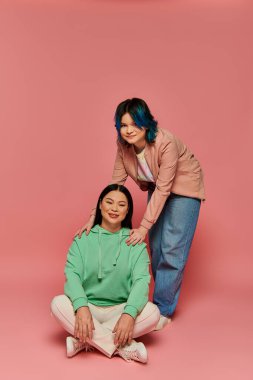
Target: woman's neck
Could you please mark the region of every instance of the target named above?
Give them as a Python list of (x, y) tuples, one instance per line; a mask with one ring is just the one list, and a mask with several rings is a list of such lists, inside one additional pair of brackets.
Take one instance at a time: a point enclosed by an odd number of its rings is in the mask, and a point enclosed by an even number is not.
[(101, 227), (109, 232), (113, 233), (118, 232), (121, 228), (121, 224), (117, 225), (111, 225), (111, 224), (107, 222), (102, 220), (102, 222), (100, 226)]
[(134, 144), (134, 149), (136, 154), (138, 154), (143, 151), (146, 145), (146, 140), (142, 140), (144, 141), (141, 141), (136, 144)]

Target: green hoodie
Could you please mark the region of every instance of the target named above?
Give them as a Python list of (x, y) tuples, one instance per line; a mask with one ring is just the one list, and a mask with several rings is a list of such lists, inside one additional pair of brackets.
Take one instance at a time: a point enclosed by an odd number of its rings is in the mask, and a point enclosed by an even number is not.
[(65, 294), (69, 297), (72, 302), (75, 311), (82, 306), (86, 306), (90, 303), (99, 306), (110, 306), (125, 303), (124, 313), (131, 315), (134, 319), (141, 311), (148, 301), (149, 281), (150, 283), (149, 264), (150, 262), (145, 243), (133, 246), (128, 246), (125, 241), (129, 235), (129, 228), (124, 228), (113, 234), (96, 224), (87, 236), (84, 232), (81, 238), (75, 238), (68, 252), (65, 270), (66, 281), (64, 289)]

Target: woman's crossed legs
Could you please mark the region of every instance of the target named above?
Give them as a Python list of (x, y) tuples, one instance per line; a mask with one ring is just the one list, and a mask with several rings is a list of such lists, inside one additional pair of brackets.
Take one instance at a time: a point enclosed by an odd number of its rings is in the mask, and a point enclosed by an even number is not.
[[(115, 333), (112, 332), (124, 309), (125, 303), (123, 304), (106, 307), (99, 307), (92, 304), (88, 305), (93, 318), (95, 328), (92, 339), (92, 340), (88, 343), (110, 358), (118, 347), (114, 344), (114, 337)], [(51, 305), (51, 309), (52, 313), (56, 319), (69, 334), (74, 335), (75, 315), (71, 301), (66, 295), (60, 295), (53, 298)], [(160, 313), (156, 305), (150, 302), (148, 302), (136, 319), (133, 334), (133, 338), (137, 338), (150, 332), (154, 329), (158, 322), (160, 317)]]

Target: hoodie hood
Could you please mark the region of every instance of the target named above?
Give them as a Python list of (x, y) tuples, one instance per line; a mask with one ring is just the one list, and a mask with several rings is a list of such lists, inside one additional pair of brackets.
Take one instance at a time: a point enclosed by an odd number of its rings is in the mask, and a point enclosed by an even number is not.
[(120, 254), (122, 241), (124, 241), (129, 235), (130, 229), (126, 228), (122, 228), (118, 231), (113, 233), (101, 227), (97, 224), (90, 231), (91, 234), (97, 235), (99, 249), (98, 254), (98, 278), (100, 281), (103, 277), (103, 271), (102, 273), (103, 266), (103, 262), (102, 241), (102, 235), (110, 235), (113, 240), (116, 245), (117, 243), (117, 248), (113, 263), (114, 266), (116, 266), (118, 258)]
[(99, 233), (109, 235), (116, 235), (122, 233), (122, 236), (129, 236), (130, 230), (129, 228), (124, 228), (126, 227), (121, 228), (119, 231), (115, 232), (111, 232), (99, 226), (99, 224), (96, 224), (90, 231), (90, 232), (95, 233)]

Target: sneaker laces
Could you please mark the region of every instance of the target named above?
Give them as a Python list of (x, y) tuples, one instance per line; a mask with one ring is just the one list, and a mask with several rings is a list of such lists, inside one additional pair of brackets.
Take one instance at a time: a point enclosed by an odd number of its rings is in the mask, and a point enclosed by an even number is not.
[(124, 349), (118, 349), (118, 352), (122, 358), (128, 362), (131, 362), (133, 360), (139, 360), (138, 353), (137, 355), (137, 351), (136, 349), (134, 350), (129, 350), (126, 348), (122, 348)]
[(86, 343), (82, 343), (77, 340), (75, 341), (74, 342), (74, 347), (76, 351), (80, 349), (84, 349), (86, 352), (90, 352), (94, 351), (94, 349), (90, 344)]

